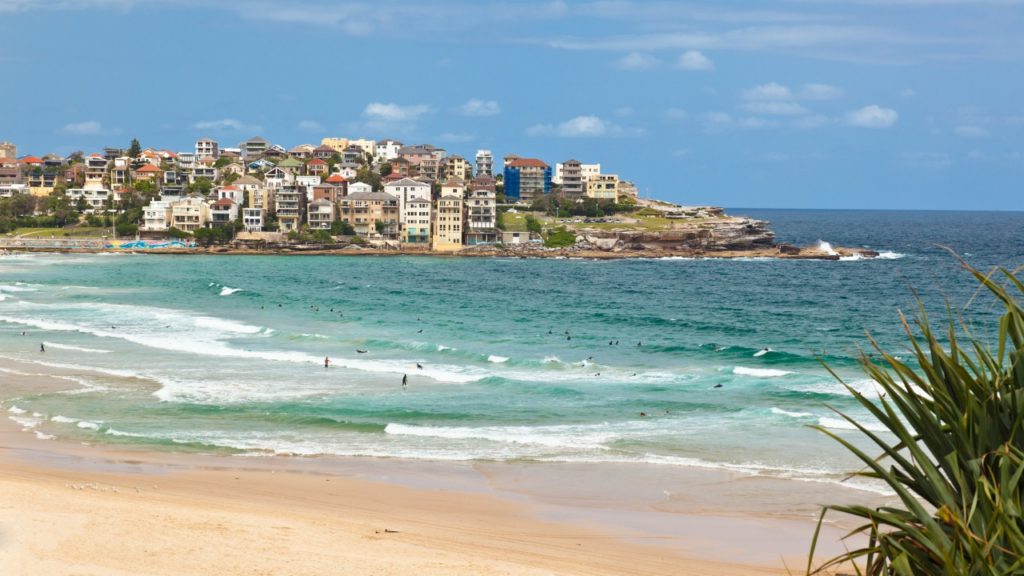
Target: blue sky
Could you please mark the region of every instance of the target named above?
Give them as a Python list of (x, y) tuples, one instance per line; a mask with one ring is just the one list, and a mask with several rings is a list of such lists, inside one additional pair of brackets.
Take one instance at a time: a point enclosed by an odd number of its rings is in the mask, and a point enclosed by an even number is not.
[(330, 136), (396, 138), (408, 143), (430, 142), (470, 158), (477, 148), (542, 158), (552, 164), (573, 157), (635, 182), (644, 194), (684, 203), (752, 207), (855, 208), (1024, 209), (1024, 2), (1016, 0), (796, 0), (773, 2), (510, 1), (365, 2), (223, 0), (0, 0), (0, 70), (0, 138), (17, 142), (20, 154), (90, 150), (139, 138), (144, 146), (189, 150), (198, 137), (209, 135), (230, 146), (256, 134), (288, 147)]

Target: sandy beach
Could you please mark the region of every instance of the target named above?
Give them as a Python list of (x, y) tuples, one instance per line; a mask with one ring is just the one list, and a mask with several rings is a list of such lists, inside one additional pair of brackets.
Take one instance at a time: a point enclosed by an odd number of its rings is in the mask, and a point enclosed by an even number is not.
[[(490, 464), (471, 464), (277, 457), (246, 458), (148, 451), (38, 439), (5, 416), (0, 427), (0, 562), (11, 574), (96, 575), (159, 574), (705, 574), (786, 574), (786, 566), (799, 570), (813, 526), (810, 505), (796, 515), (771, 514), (771, 501), (748, 503), (766, 514), (744, 514), (741, 494), (775, 493), (781, 496), (801, 487), (750, 484), (750, 480), (693, 473), (694, 493), (673, 502), (650, 503), (642, 477), (625, 470)], [(0, 397), (7, 399), (34, 392), (69, 387), (68, 381), (35, 373), (24, 375), (25, 366), (7, 364), (0, 378)], [(793, 503), (823, 495), (814, 492), (776, 502), (781, 512), (794, 509)]]

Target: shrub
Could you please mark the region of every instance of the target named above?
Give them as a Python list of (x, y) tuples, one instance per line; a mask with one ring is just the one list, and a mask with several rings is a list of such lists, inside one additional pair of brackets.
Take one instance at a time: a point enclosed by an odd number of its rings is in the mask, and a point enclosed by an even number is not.
[(555, 248), (573, 246), (575, 243), (576, 238), (575, 234), (564, 227), (560, 227), (549, 231), (548, 235), (544, 243), (546, 247), (551, 247)]
[[(1024, 310), (1021, 305), (1024, 286), (1011, 271), (1001, 270), (1008, 287), (967, 266), (979, 283), (995, 296), (1005, 310), (999, 324), (995, 350), (974, 336), (965, 322), (950, 319), (943, 335), (933, 331), (921, 306), (916, 333), (901, 315), (918, 370), (871, 342), (882, 362), (863, 356), (861, 362), (866, 373), (878, 383), (882, 396), (874, 402), (847, 385), (849, 391), (895, 438), (890, 440), (877, 434), (853, 418), (839, 413), (882, 451), (880, 457), (871, 456), (841, 436), (817, 426), (858, 457), (866, 468), (854, 475), (880, 480), (898, 495), (899, 505), (874, 508), (858, 505), (833, 505), (824, 507), (811, 547), (807, 573), (819, 573), (856, 561), (856, 572), (871, 575), (1004, 575), (1024, 573), (1024, 523), (1022, 501), (1024, 466)], [(864, 523), (850, 533), (867, 535), (867, 543), (813, 568), (814, 550), (824, 517), (831, 510), (861, 519)]]

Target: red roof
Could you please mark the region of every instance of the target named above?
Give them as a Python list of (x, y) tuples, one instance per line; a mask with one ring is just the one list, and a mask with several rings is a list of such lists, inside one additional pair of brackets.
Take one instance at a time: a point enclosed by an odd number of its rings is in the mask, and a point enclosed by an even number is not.
[(159, 172), (159, 168), (151, 164), (147, 164), (135, 170), (138, 173), (150, 173)]
[(227, 185), (220, 188), (222, 190), (233, 191), (240, 190), (236, 187), (231, 185)]
[(524, 167), (547, 168), (548, 166), (546, 163), (538, 159), (530, 158), (518, 158), (510, 162), (510, 166), (515, 167)]
[(235, 202), (229, 198), (222, 198), (213, 203), (212, 206), (219, 207), (229, 207), (235, 204)]
[(40, 158), (33, 156), (27, 156), (19, 161), (24, 164), (39, 164), (43, 162)]
[(333, 174), (326, 179), (326, 183), (343, 183), (348, 180), (339, 174)]
[(308, 162), (308, 165), (327, 165), (327, 162), (323, 160), (318, 158), (314, 158)]

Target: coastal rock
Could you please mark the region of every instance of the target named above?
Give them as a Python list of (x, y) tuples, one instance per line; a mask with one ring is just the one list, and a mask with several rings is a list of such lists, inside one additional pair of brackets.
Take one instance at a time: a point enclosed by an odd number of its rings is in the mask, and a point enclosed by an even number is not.
[(800, 254), (801, 250), (800, 248), (791, 244), (786, 244), (784, 243), (777, 246), (778, 249), (781, 254), (794, 255)]

